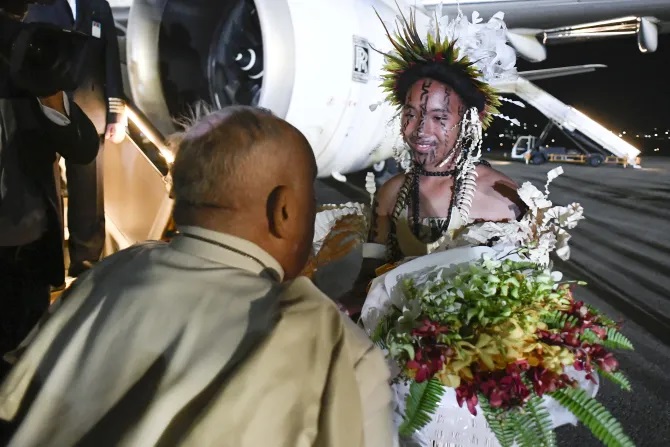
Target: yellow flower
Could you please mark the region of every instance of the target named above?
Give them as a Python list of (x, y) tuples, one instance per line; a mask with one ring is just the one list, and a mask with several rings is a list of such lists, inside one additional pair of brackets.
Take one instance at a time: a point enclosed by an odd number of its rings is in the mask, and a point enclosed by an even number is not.
[(559, 374), (563, 372), (564, 366), (571, 365), (574, 361), (574, 355), (568, 350), (559, 346), (545, 344), (545, 343), (538, 342), (530, 345), (524, 351), (530, 366), (537, 366), (541, 365), (550, 370)]
[(460, 385), (461, 379), (459, 375), (442, 372), (438, 373), (439, 381), (444, 385), (448, 387), (456, 388)]

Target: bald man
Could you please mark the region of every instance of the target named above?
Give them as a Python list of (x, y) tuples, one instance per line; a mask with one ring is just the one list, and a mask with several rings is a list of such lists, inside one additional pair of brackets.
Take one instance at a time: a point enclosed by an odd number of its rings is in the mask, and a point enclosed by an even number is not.
[(180, 234), (169, 243), (145, 242), (110, 256), (78, 278), (64, 295), (59, 307), (47, 320), (0, 389), (0, 417), (12, 422), (9, 447), (92, 445), (140, 446), (296, 446), (391, 446), (397, 443), (392, 424), (389, 374), (382, 356), (365, 335), (305, 278), (297, 278), (309, 255), (313, 233), (315, 206), (313, 186), (317, 170), (311, 148), (303, 135), (289, 124), (258, 108), (232, 107), (206, 116), (173, 141), (178, 152), (172, 170), (176, 221)]

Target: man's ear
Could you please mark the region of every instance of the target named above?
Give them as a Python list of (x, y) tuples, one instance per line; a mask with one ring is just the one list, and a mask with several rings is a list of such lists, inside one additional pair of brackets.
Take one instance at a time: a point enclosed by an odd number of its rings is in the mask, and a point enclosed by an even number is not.
[(278, 186), (269, 194), (266, 206), (266, 211), (270, 233), (279, 238), (286, 238), (290, 231), (290, 222), (293, 218), (292, 213), (292, 203), (290, 191), (286, 186)]

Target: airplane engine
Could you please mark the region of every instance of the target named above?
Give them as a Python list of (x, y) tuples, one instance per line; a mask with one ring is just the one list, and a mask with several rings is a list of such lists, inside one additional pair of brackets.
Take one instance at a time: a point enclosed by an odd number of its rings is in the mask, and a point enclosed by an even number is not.
[(395, 0), (135, 0), (130, 11), (127, 32), (127, 57), (129, 81), (133, 101), (164, 135), (175, 131), (175, 120), (189, 112), (189, 106), (201, 100), (217, 108), (232, 104), (258, 105), (269, 109), (301, 130), (312, 145), (317, 161), (320, 177), (356, 171), (390, 157), (398, 135), (398, 127), (394, 125), (395, 110), (382, 102), (384, 96), (379, 86), (383, 56), (373, 50), (388, 51), (390, 46), (374, 9), (392, 30), (398, 9)]

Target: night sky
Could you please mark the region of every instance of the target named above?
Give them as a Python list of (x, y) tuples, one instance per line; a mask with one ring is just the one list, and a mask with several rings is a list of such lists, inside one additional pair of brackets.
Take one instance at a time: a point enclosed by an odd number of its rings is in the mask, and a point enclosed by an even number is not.
[[(662, 148), (655, 155), (670, 155), (670, 136), (664, 133), (670, 129), (670, 86), (667, 68), (670, 57), (670, 35), (661, 35), (659, 39), (659, 46), (655, 53), (640, 53), (635, 35), (583, 43), (548, 46), (548, 59), (541, 63), (531, 63), (519, 58), (517, 65), (519, 71), (585, 64), (603, 64), (608, 66), (594, 72), (538, 81), (533, 82), (565, 103), (574, 106), (616, 133), (626, 129), (625, 139), (645, 152), (652, 151), (656, 147)], [(530, 127), (531, 132), (521, 132), (538, 135), (547, 119), (532, 108), (524, 110), (515, 106), (505, 105), (502, 110), (506, 115), (516, 117), (523, 122), (538, 124), (538, 129)], [(497, 136), (507, 126), (499, 119), (491, 129), (488, 134)], [(635, 138), (635, 134), (653, 134), (656, 127), (659, 138)], [(489, 137), (485, 142), (495, 149), (500, 145)]]

